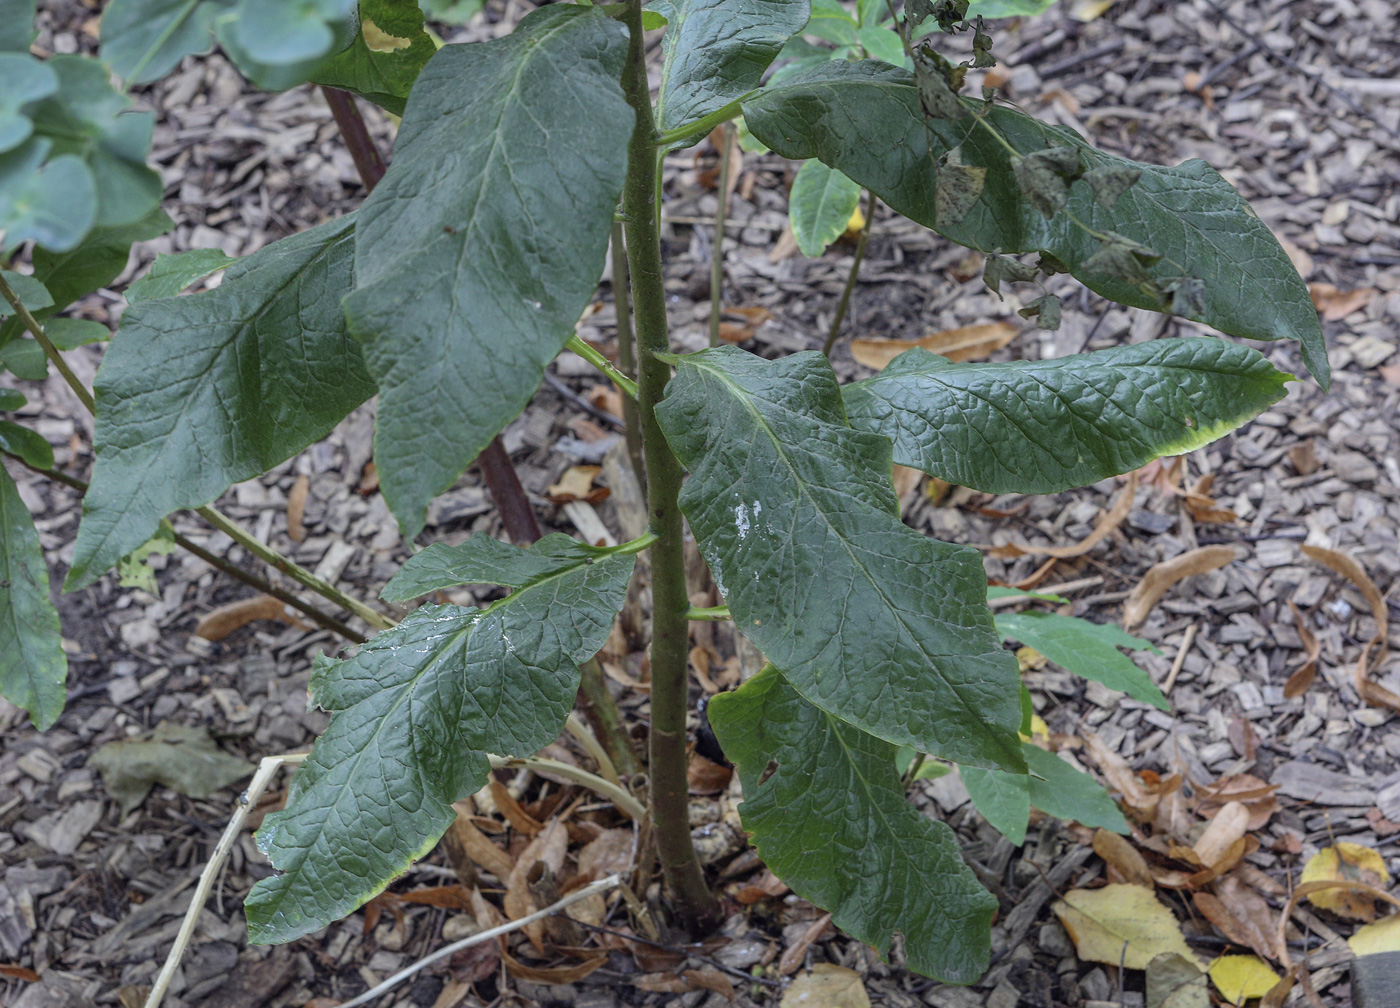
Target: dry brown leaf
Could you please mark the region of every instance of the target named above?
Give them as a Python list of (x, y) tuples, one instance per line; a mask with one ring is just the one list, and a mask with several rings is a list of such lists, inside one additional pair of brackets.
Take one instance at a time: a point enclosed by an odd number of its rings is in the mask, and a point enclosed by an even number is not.
[(1307, 623), (1303, 614), (1291, 599), (1288, 603), (1293, 613), (1299, 638), (1305, 649), (1304, 663), (1289, 676), (1282, 691), (1286, 698), (1293, 699), (1305, 693), (1314, 680), (1317, 669), (1317, 663), (1320, 653), (1320, 642)]
[(1342, 291), (1332, 284), (1317, 282), (1308, 284), (1309, 292), (1315, 307), (1326, 321), (1337, 321), (1369, 305), (1379, 292), (1371, 288), (1361, 288), (1348, 291)]
[(1305, 555), (1349, 579), (1361, 592), (1371, 609), (1372, 616), (1377, 625), (1377, 632), (1363, 647), (1354, 672), (1355, 685), (1363, 700), (1372, 705), (1400, 711), (1400, 696), (1371, 679), (1371, 671), (1384, 663), (1388, 655), (1388, 610), (1384, 597), (1359, 563), (1349, 555), (1330, 549), (1305, 545), (1301, 547)]
[(733, 769), (712, 761), (694, 751), (690, 756), (687, 768), (687, 776), (689, 793), (697, 795), (714, 795), (726, 791), (733, 776)]
[(1243, 803), (1249, 810), (1248, 831), (1261, 830), (1277, 809), (1276, 786), (1267, 784), (1260, 778), (1246, 774), (1224, 776), (1212, 784), (1197, 790), (1197, 811), (1208, 817), (1213, 815), (1223, 806), (1231, 802)]
[(446, 886), (426, 887), (404, 893), (395, 894), (401, 902), (451, 909), (468, 910), (472, 909), (470, 894), (460, 883)]
[(1111, 508), (1104, 513), (1089, 536), (1075, 545), (1064, 547), (1033, 546), (1020, 543), (1009, 543), (991, 548), (988, 555), (999, 558), (1009, 558), (1022, 555), (1041, 555), (1059, 559), (1075, 557), (1088, 552), (1122, 523), (1132, 508), (1138, 480), (1137, 473), (1130, 473), (1128, 479)]
[(1232, 801), (1223, 806), (1211, 820), (1193, 848), (1202, 865), (1213, 867), (1221, 863), (1236, 843), (1242, 840), (1245, 835), (1250, 814), (1248, 809), (1242, 802)]
[(832, 915), (828, 912), (810, 924), (795, 941), (785, 949), (779, 961), (778, 972), (780, 976), (790, 975), (801, 965), (812, 944), (835, 931), (831, 925)]
[(764, 307), (725, 307), (722, 313), (723, 318), (719, 327), (719, 337), (725, 342), (733, 344), (747, 342), (755, 338), (762, 325), (772, 318), (772, 311)]
[(1112, 787), (1120, 793), (1124, 805), (1143, 820), (1151, 819), (1159, 802), (1159, 793), (1150, 787), (1135, 773), (1118, 753), (1107, 746), (1097, 734), (1085, 731), (1083, 735), (1086, 750), (1099, 766), (1101, 772)]
[(1094, 890), (1074, 889), (1053, 904), (1052, 909), (1074, 942), (1080, 959), (1141, 970), (1157, 955), (1170, 951), (1191, 959), (1192, 954), (1171, 911), (1156, 899), (1151, 889), (1137, 885), (1115, 884)]
[(1400, 824), (1389, 820), (1377, 806), (1367, 810), (1366, 818), (1378, 838), (1384, 838), (1400, 832)]
[(616, 828), (604, 831), (582, 848), (577, 855), (578, 875), (583, 881), (591, 881), (613, 874), (626, 876), (631, 870), (635, 854), (633, 832), (629, 829)]
[(1155, 565), (1148, 570), (1139, 584), (1133, 588), (1124, 605), (1123, 629), (1130, 629), (1144, 620), (1166, 591), (1185, 578), (1220, 568), (1237, 558), (1232, 546), (1216, 545), (1197, 548)]
[(780, 1008), (870, 1008), (870, 999), (864, 987), (860, 974), (847, 968), (828, 963), (817, 963), (810, 971), (797, 976), (781, 999)]
[(1255, 757), (1257, 744), (1257, 736), (1251, 722), (1242, 716), (1236, 715), (1231, 720), (1227, 728), (1227, 738), (1239, 757), (1248, 761), (1253, 761)]
[(1298, 443), (1289, 448), (1287, 454), (1288, 459), (1299, 475), (1310, 475), (1321, 467), (1321, 463), (1317, 460), (1315, 447), (1313, 441), (1307, 440)]
[[(540, 909), (529, 887), (529, 875), (537, 862), (541, 862), (556, 875), (562, 866), (567, 849), (568, 835), (563, 819), (554, 819), (522, 851), (506, 880), (506, 890), (503, 902), (504, 911), (511, 920), (518, 920)], [(522, 928), (533, 945), (543, 954), (545, 950), (543, 921), (536, 921)]]
[(257, 619), (271, 619), (304, 629), (306, 625), (281, 601), (268, 595), (259, 595), (254, 597), (226, 604), (215, 609), (201, 617), (196, 626), (194, 635), (209, 641), (220, 641), (234, 631)]
[(524, 964), (512, 957), (506, 949), (502, 938), (500, 953), (502, 961), (511, 976), (528, 982), (559, 985), (575, 983), (584, 979), (608, 962), (608, 955), (598, 956), (577, 964), (568, 966), (538, 967)]
[(732, 982), (720, 971), (709, 965), (704, 965), (697, 969), (689, 969), (682, 971), (681, 976), (691, 984), (691, 989), (696, 990), (705, 989), (718, 993), (729, 1001), (733, 1001), (735, 996), (735, 990)]
[(309, 490), (309, 477), (304, 473), (297, 476), (288, 494), (286, 512), (288, 535), (294, 542), (302, 542), (305, 537), (305, 528), (303, 523), (305, 506)]
[[(1273, 956), (1271, 948), (1266, 944), (1262, 947), (1253, 943), (1256, 938), (1261, 937), (1236, 918), (1226, 905), (1216, 896), (1208, 892), (1195, 892), (1193, 896), (1193, 901), (1199, 913), (1209, 921), (1224, 938), (1237, 945), (1250, 948), (1262, 955)], [(1267, 929), (1263, 936), (1267, 942)]]
[(851, 353), (857, 362), (872, 369), (881, 370), (896, 357), (912, 348), (917, 347), (942, 355), (956, 362), (982, 358), (1010, 343), (1020, 332), (1019, 328), (1007, 322), (990, 323), (960, 327), (933, 333), (919, 340), (910, 340), (879, 338), (856, 338), (850, 341)]
[(1215, 896), (1239, 928), (1243, 937), (1243, 943), (1264, 957), (1275, 960), (1279, 958), (1274, 930), (1275, 912), (1258, 892), (1243, 882), (1237, 871), (1220, 879), (1215, 886)]
[(1378, 372), (1386, 383), (1400, 387), (1400, 365), (1384, 365), (1377, 368)]
[(1200, 523), (1229, 523), (1238, 520), (1236, 513), (1229, 509), (1221, 507), (1215, 499), (1208, 494), (1213, 482), (1214, 474), (1203, 474), (1192, 487), (1182, 495), (1185, 505), (1193, 520)]
[(41, 975), (29, 968), (16, 964), (0, 964), (0, 975), (24, 981), (30, 983), (38, 983), (41, 979)]
[(530, 836), (534, 836), (544, 829), (544, 824), (530, 815), (525, 810), (500, 780), (493, 776), (488, 781), (491, 797), (499, 811), (513, 828)]
[(1104, 860), (1111, 870), (1109, 876), (1111, 882), (1120, 882), (1139, 885), (1150, 889), (1153, 885), (1152, 875), (1145, 860), (1136, 848), (1124, 836), (1099, 828), (1094, 835), (1092, 845), (1096, 853)]
[(449, 828), (449, 833), (471, 861), (504, 882), (513, 868), (513, 863), (508, 854), (488, 838), (471, 821), (459, 807), (457, 817)]
[(1390, 876), (1381, 854), (1372, 848), (1351, 842), (1342, 841), (1321, 850), (1307, 861), (1300, 876), (1300, 890), (1310, 883), (1329, 882), (1360, 883), (1359, 888), (1335, 890), (1324, 889), (1313, 892), (1308, 898), (1313, 905), (1348, 918), (1369, 922), (1375, 919), (1374, 899), (1368, 894), (1370, 889), (1380, 890), (1390, 882)]
[(548, 487), (547, 492), (550, 500), (555, 503), (565, 503), (576, 500), (587, 500), (592, 492), (594, 481), (601, 471), (601, 465), (575, 465), (566, 470), (557, 482)]

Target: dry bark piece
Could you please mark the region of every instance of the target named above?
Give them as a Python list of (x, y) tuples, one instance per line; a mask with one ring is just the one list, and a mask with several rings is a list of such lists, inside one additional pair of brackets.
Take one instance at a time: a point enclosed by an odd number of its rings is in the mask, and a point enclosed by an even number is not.
[(896, 357), (912, 348), (917, 347), (942, 355), (955, 362), (982, 358), (1010, 343), (1021, 330), (1006, 321), (953, 328), (937, 332), (918, 340), (909, 340), (882, 338), (856, 338), (851, 340), (850, 347), (852, 355), (858, 363), (878, 371), (883, 369)]
[(267, 595), (259, 595), (252, 598), (239, 600), (220, 606), (201, 617), (196, 626), (194, 635), (209, 641), (220, 641), (236, 630), (257, 619), (271, 619), (303, 629), (308, 627), (282, 601)]
[(1123, 522), (1131, 510), (1138, 482), (1138, 473), (1132, 472), (1111, 509), (1105, 512), (1088, 537), (1076, 544), (1064, 547), (1034, 546), (1021, 543), (1009, 543), (991, 548), (988, 555), (999, 558), (1009, 558), (1022, 555), (1041, 555), (1059, 559), (1071, 558), (1085, 554), (1102, 541)]
[(1131, 592), (1124, 606), (1123, 623), (1124, 629), (1130, 629), (1143, 621), (1155, 605), (1170, 588), (1185, 578), (1220, 568), (1237, 558), (1233, 547), (1224, 545), (1200, 547), (1154, 565), (1147, 571), (1142, 580)]

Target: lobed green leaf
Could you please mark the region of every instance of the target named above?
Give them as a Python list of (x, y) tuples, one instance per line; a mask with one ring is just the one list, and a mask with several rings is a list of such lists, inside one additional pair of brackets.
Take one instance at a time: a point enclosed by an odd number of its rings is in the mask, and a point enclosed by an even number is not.
[(127, 310), (96, 377), (95, 465), (67, 581), (68, 589), (82, 588), (154, 534), (161, 519), (175, 509), (207, 505), (234, 484), (268, 470), (320, 438), (373, 392), (357, 343), (347, 335), (339, 299), (352, 288), (353, 214), (271, 244), (233, 264), (217, 289), (189, 296), (148, 301)]
[(956, 363), (917, 347), (904, 353), (878, 374), (842, 388), (851, 426), (892, 438), (895, 462), (927, 471), (951, 483), (989, 492), (1052, 493), (1136, 469), (1161, 456), (1188, 453), (1228, 433), (1283, 397), (1290, 376), (1276, 370), (1262, 355), (1248, 348), (1209, 337), (1161, 340), (1042, 361)]
[[(766, 88), (742, 104), (752, 134), (785, 158), (817, 157), (872, 191), (896, 210), (966, 246), (1005, 253), (1040, 251), (1052, 255), (1089, 288), (1121, 304), (1165, 311), (1173, 283), (1190, 292), (1177, 306), (1198, 301), (1182, 314), (1232, 335), (1267, 340), (1289, 338), (1300, 340), (1305, 365), (1325, 388), (1330, 376), (1318, 317), (1305, 287), (1277, 240), (1237, 192), (1207, 164), (1196, 159), (1171, 168), (1135, 163), (1095, 150), (1073, 131), (1046, 125), (1014, 109), (959, 98), (965, 119), (925, 118), (913, 74), (887, 64), (869, 60), (826, 64)], [(1078, 152), (1084, 169), (1116, 167), (1141, 171), (1138, 181), (1109, 206), (1099, 202), (1090, 181), (1073, 182), (1065, 208), (1047, 219), (1022, 190), (1004, 140), (1022, 158), (1042, 157), (1063, 144)], [(938, 163), (953, 148), (960, 148), (963, 163), (987, 168), (986, 187), (976, 205), (957, 223), (938, 219), (936, 208)], [(1161, 256), (1143, 269), (1152, 284), (1145, 285), (1097, 271), (1089, 262), (1101, 249), (1105, 232), (1116, 235)]]
[(811, 703), (879, 737), (959, 762), (1023, 770), (1016, 734), (1021, 719), (1014, 658), (1000, 646), (985, 599), (986, 579), (977, 551), (929, 539), (902, 524), (890, 479), (889, 439), (847, 426), (834, 373), (824, 355), (809, 351), (770, 362), (729, 346), (682, 357), (657, 414), (666, 438), (690, 474), (679, 501), (739, 629), (753, 641)]
[(962, 860), (957, 840), (948, 825), (924, 817), (907, 802), (895, 767), (896, 747), (866, 734), (807, 702), (771, 665), (737, 690), (714, 697), (707, 712), (726, 755), (735, 762), (745, 793), (739, 809), (743, 825), (766, 864), (800, 896), (829, 911), (839, 928), (887, 955), (895, 934), (903, 935), (908, 966), (919, 973), (956, 983), (972, 983), (986, 968), (989, 956), (989, 927), (996, 904)]
[[(343, 661), (319, 659), (310, 682), (313, 702), (332, 713), (332, 721), (293, 780), (286, 810), (269, 815), (258, 835), (259, 846), (282, 873), (257, 883), (246, 904), (250, 940), (258, 943), (285, 942), (318, 929), (364, 904), (436, 843), (455, 816), (450, 804), (481, 788), (489, 772), (488, 754), (529, 755), (555, 739), (572, 707), (579, 680), (577, 663), (593, 656), (605, 642), (625, 594), (635, 559), (617, 554), (594, 562), (585, 554), (568, 563), (548, 563), (510, 596), (483, 609), (425, 605)], [(504, 558), (483, 552), (486, 562), (474, 568), (465, 563), (460, 571), (469, 582), (488, 581), (499, 572)]]
[(533, 12), (507, 37), (488, 42), (445, 46), (426, 64), (409, 99), (390, 170), (363, 206), (356, 239), (357, 290), (345, 301), (352, 331), (361, 341), (380, 392), (375, 445), (383, 494), (408, 539), (417, 534), (430, 498), (445, 490), (501, 429), (522, 409), (541, 381), (544, 368), (562, 349), (601, 274), (612, 218), (626, 170), (626, 150), (635, 118), (618, 84), (626, 49), (626, 29), (597, 9), (560, 4)]

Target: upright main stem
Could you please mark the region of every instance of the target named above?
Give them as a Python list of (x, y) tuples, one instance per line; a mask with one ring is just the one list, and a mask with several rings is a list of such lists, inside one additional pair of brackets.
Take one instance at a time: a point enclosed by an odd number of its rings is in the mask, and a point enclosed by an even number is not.
[(677, 501), (684, 471), (667, 444), (655, 415), (671, 371), (656, 355), (669, 349), (657, 213), (659, 151), (654, 141), (654, 124), (643, 49), (642, 0), (627, 0), (626, 19), (630, 32), (629, 55), (621, 84), (637, 116), (629, 147), (628, 172), (623, 197), (627, 251), (632, 287), (639, 385), (638, 408), (642, 434), (650, 525), (659, 540), (651, 546), (654, 610), (653, 624), (650, 753), (651, 806), (663, 876), (675, 911), (688, 928), (696, 932), (718, 921), (720, 908), (705, 880), (691, 841), (688, 811), (686, 715), (688, 707), (688, 598), (684, 565), (682, 516)]

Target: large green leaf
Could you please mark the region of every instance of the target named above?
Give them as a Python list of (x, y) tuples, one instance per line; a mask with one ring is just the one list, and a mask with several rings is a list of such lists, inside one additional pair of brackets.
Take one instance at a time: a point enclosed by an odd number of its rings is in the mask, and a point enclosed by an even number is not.
[(998, 614), (995, 619), (998, 632), (1004, 637), (1019, 640), (1070, 672), (1126, 693), (1133, 698), (1165, 710), (1170, 709), (1167, 700), (1145, 671), (1121, 651), (1120, 647), (1157, 650), (1147, 641), (1130, 635), (1114, 624), (1098, 624), (1085, 619), (1033, 611)]
[(43, 731), (56, 721), (65, 704), (66, 658), (61, 647), (59, 617), (50, 597), (48, 572), (32, 518), (4, 464), (0, 462), (0, 694), (29, 712), (33, 725)]
[(424, 14), (416, 0), (362, 0), (359, 6), (360, 28), (349, 48), (337, 54), (312, 77), (316, 83), (356, 92), (398, 116), (403, 114), (407, 97), (419, 73), (436, 51), (434, 42), (424, 29)]
[(993, 769), (966, 766), (960, 768), (960, 776), (975, 807), (991, 825), (1019, 847), (1025, 841), (1031, 805), (1029, 792), (1030, 778), (1025, 774), (1013, 774)]
[(924, 470), (951, 483), (993, 493), (1053, 493), (1139, 468), (1159, 456), (1188, 453), (1224, 435), (1283, 397), (1289, 378), (1254, 350), (1214, 338), (1164, 339), (1045, 361), (955, 363), (917, 347), (899, 356), (883, 372), (843, 388), (843, 397), (852, 426), (892, 438), (895, 462)]
[(762, 75), (788, 40), (805, 26), (811, 13), (809, 0), (659, 0), (649, 6), (669, 19), (662, 42), (664, 58), (656, 107), (656, 127), (664, 133), (693, 125), (757, 88)]
[(996, 903), (963, 862), (955, 836), (946, 824), (924, 817), (906, 801), (895, 767), (895, 747), (860, 731), (808, 703), (771, 665), (737, 690), (713, 698), (707, 715), (726, 754), (736, 765), (745, 795), (738, 811), (763, 861), (797, 894), (832, 913), (833, 921), (849, 934), (887, 954), (895, 933), (903, 935), (909, 968), (951, 982), (970, 983), (986, 969), (989, 953), (989, 927)]
[[(530, 571), (521, 588), (486, 609), (426, 605), (343, 661), (319, 660), (310, 681), (313, 701), (334, 716), (294, 779), (286, 811), (270, 814), (259, 834), (259, 846), (283, 873), (257, 883), (246, 904), (250, 940), (261, 943), (287, 941), (327, 925), (361, 905), (434, 845), (455, 816), (450, 804), (481, 788), (489, 772), (488, 754), (529, 755), (557, 737), (574, 702), (579, 676), (576, 664), (593, 656), (606, 640), (635, 563), (630, 555), (595, 559), (585, 552), (540, 565), (518, 548), (520, 570)], [(464, 572), (468, 581), (489, 581), (511, 565), (498, 560)]]
[(841, 173), (812, 158), (803, 163), (794, 180), (789, 199), (789, 220), (799, 248), (807, 257), (820, 257), (828, 246), (844, 233), (859, 202), (861, 188)]
[[(961, 244), (987, 251), (1050, 253), (1090, 288), (1118, 303), (1163, 311), (1164, 299), (1139, 284), (1105, 274), (1090, 262), (1102, 244), (1097, 234), (1112, 232), (1158, 252), (1162, 258), (1144, 267), (1148, 279), (1163, 288), (1182, 280), (1202, 285), (1189, 316), (1232, 335), (1261, 339), (1298, 339), (1308, 368), (1325, 388), (1329, 374), (1318, 316), (1305, 287), (1277, 240), (1237, 192), (1203, 161), (1191, 160), (1172, 168), (1139, 164), (1095, 150), (1073, 131), (1046, 125), (1014, 109), (994, 106), (979, 119), (980, 102), (962, 100), (969, 117), (956, 120), (925, 117), (912, 73), (872, 60), (828, 64), (764, 89), (742, 105), (751, 132), (776, 152), (790, 158), (817, 157), (872, 191), (895, 209)], [(1022, 155), (1070, 144), (1087, 169), (1138, 169), (1139, 179), (1109, 207), (1096, 199), (1089, 181), (1074, 182), (1065, 207), (1047, 220), (1018, 186), (1006, 144)], [(987, 168), (985, 187), (973, 207), (956, 224), (937, 219), (937, 164), (957, 147), (963, 165)]]
[(545, 365), (560, 352), (600, 276), (615, 207), (626, 170), (626, 149), (635, 117), (618, 84), (626, 49), (626, 29), (595, 8), (557, 4), (531, 13), (510, 36), (488, 42), (446, 46), (429, 61), (412, 90), (389, 172), (364, 204), (356, 240), (357, 289), (346, 301), (347, 313), (380, 389), (375, 452), (384, 496), (408, 538), (421, 530), (425, 509), (524, 406), (540, 383)]
[(811, 703), (885, 740), (959, 762), (1023, 770), (1017, 734), (1021, 719), (1015, 659), (1000, 646), (985, 599), (986, 577), (977, 551), (930, 539), (903, 525), (890, 479), (890, 442), (847, 426), (835, 376), (825, 356), (809, 351), (770, 362), (731, 346), (683, 356), (657, 414), (668, 440), (691, 474), (681, 494), (681, 505), (738, 626)]
[(161, 519), (175, 509), (209, 504), (232, 484), (266, 471), (321, 437), (373, 392), (356, 343), (347, 336), (339, 299), (353, 286), (353, 216), (347, 216), (275, 243), (233, 264), (218, 288), (192, 296), (152, 300), (127, 310), (96, 378), (95, 465), (66, 587), (82, 588), (154, 534)]

